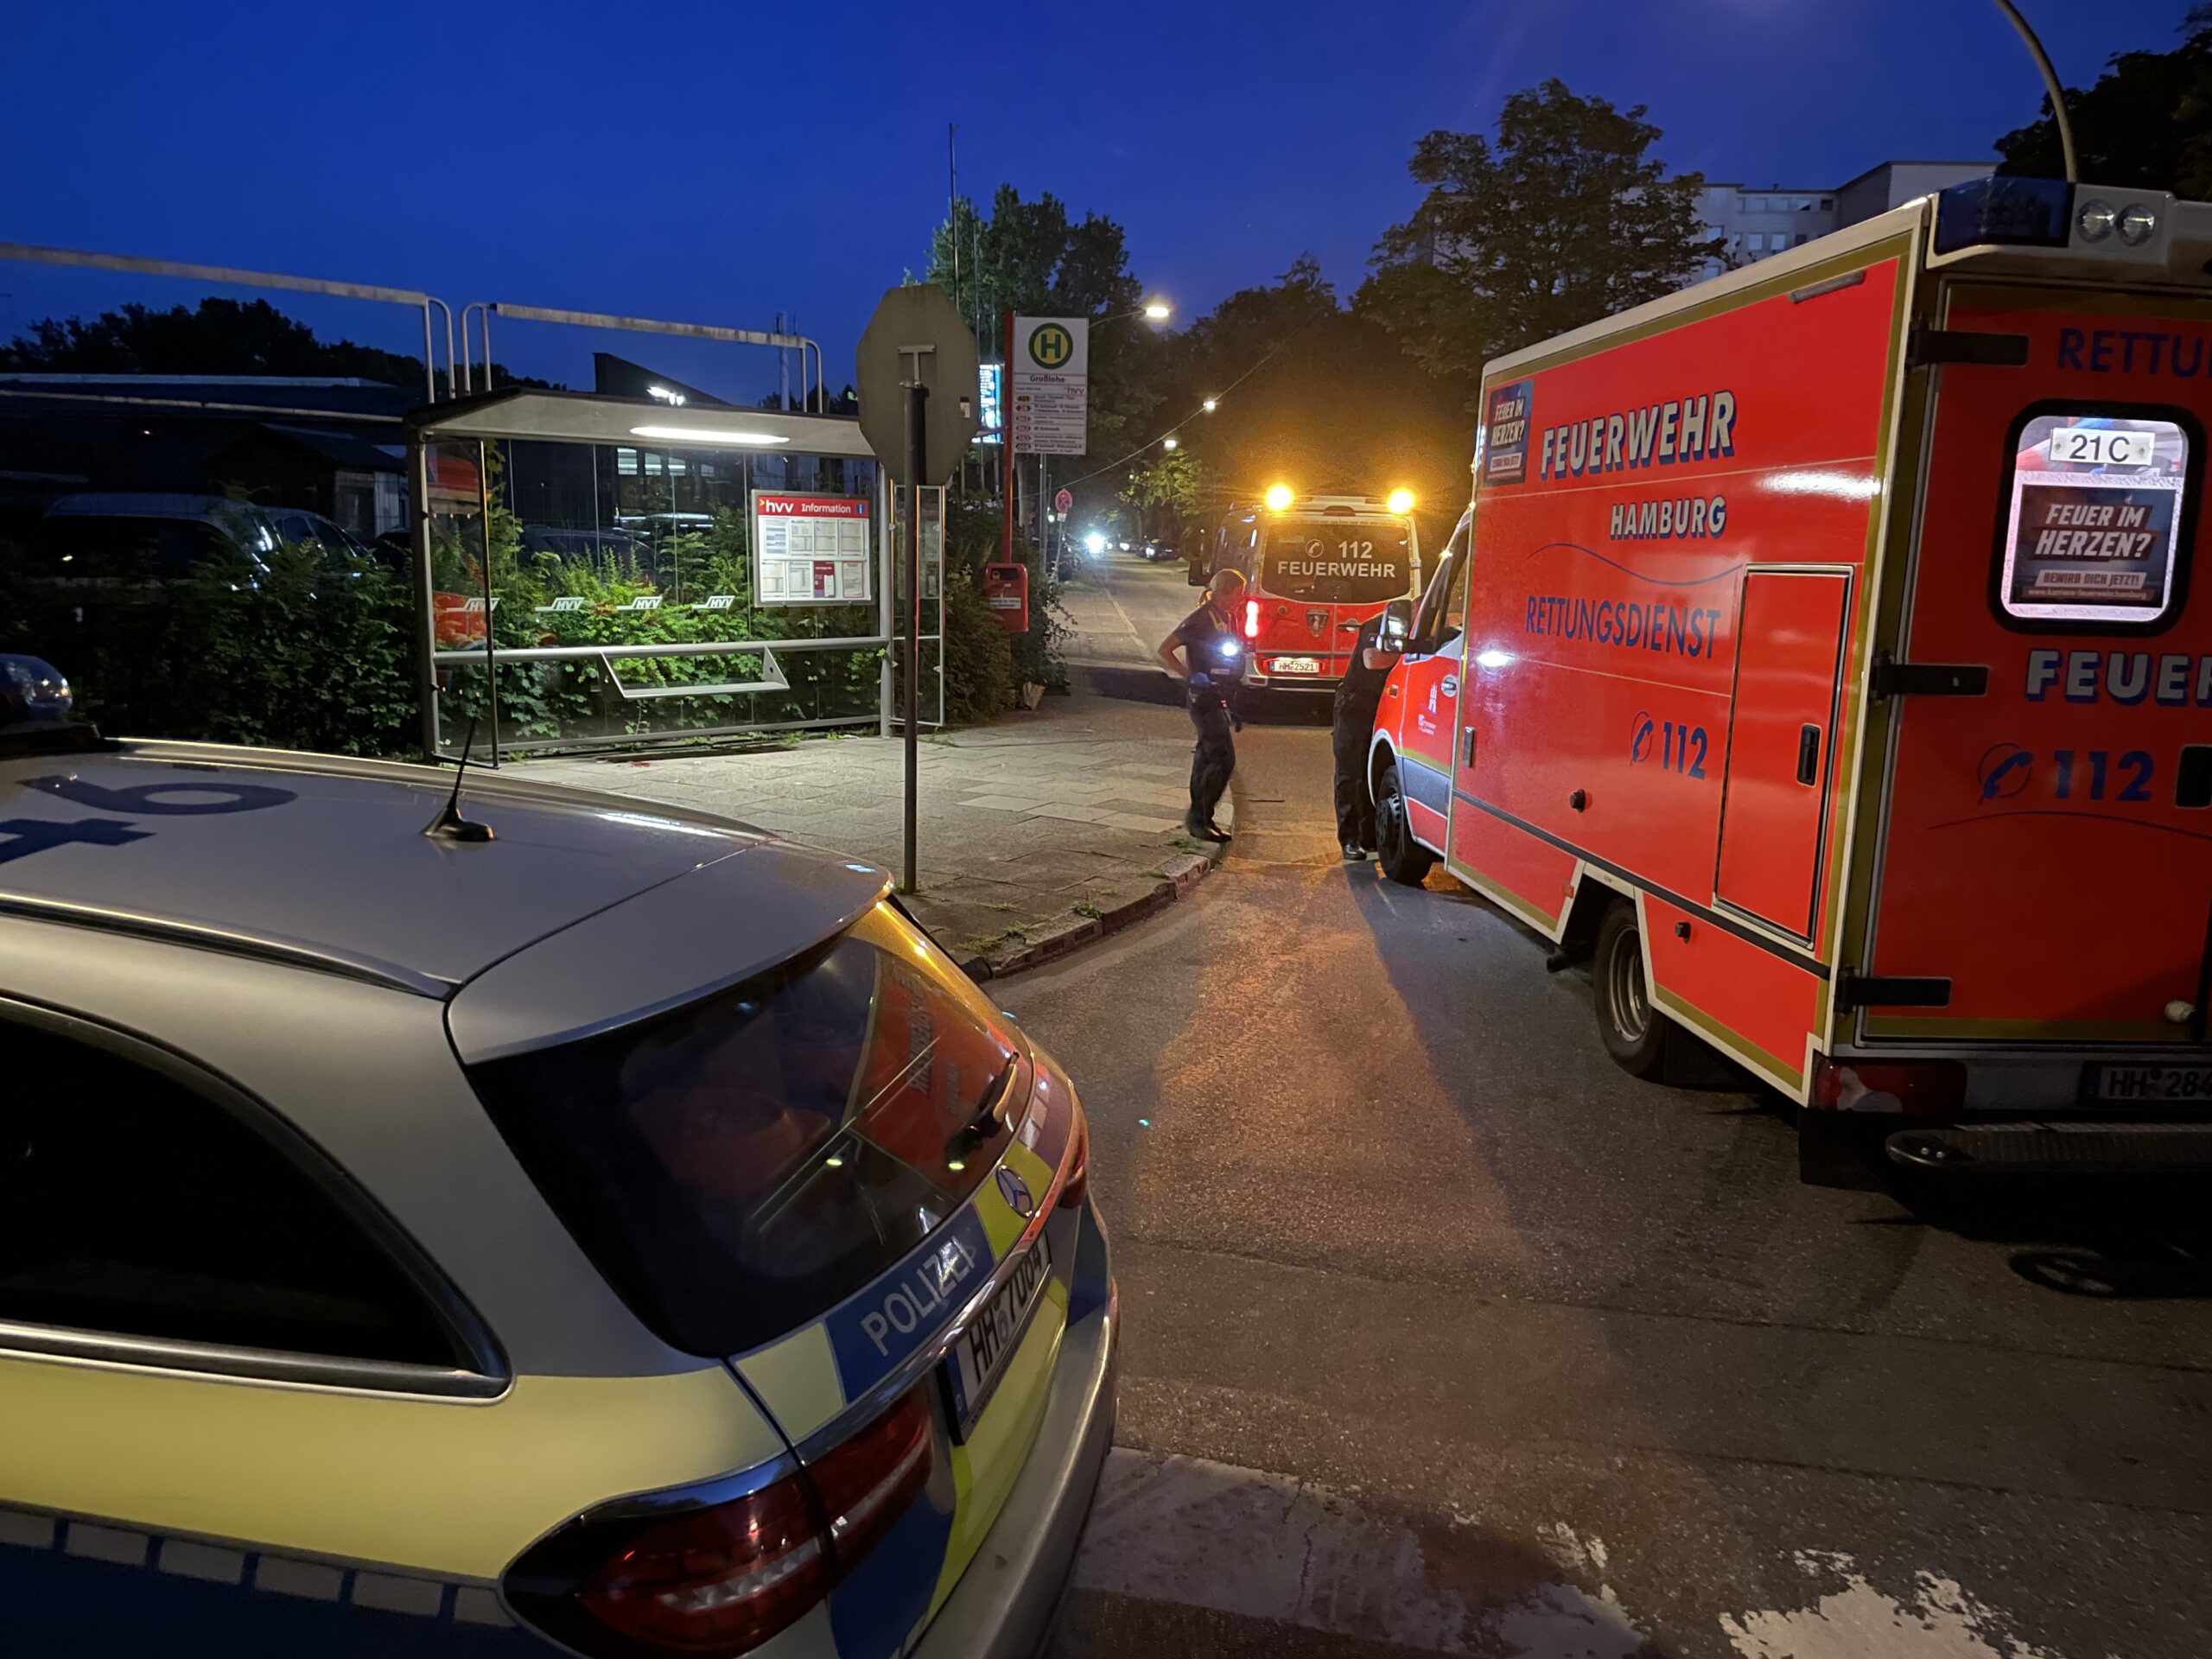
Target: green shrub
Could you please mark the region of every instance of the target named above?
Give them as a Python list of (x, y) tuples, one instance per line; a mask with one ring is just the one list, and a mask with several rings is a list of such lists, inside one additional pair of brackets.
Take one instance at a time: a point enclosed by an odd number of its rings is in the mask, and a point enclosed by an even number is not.
[(1007, 632), (987, 604), (976, 580), (964, 569), (948, 570), (944, 626), (945, 722), (951, 725), (980, 724), (996, 718), (1013, 706), (1015, 670)]
[(412, 604), (404, 581), (379, 562), (311, 547), (282, 546), (258, 573), (242, 554), (212, 561), (187, 582), (118, 589), (67, 589), (22, 578), (18, 562), (0, 556), (0, 650), (22, 650), (46, 658), (71, 679), (80, 711), (113, 734), (197, 739), (359, 754), (404, 753), (420, 741), (412, 661)]

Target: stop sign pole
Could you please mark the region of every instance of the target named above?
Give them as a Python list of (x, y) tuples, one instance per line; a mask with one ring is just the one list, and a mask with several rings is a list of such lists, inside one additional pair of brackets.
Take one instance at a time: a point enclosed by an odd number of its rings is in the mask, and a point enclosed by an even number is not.
[(899, 468), (908, 492), (906, 656), (902, 892), (917, 892), (918, 756), (922, 589), (921, 523), (924, 489), (944, 485), (975, 434), (977, 415), (977, 353), (973, 332), (948, 294), (931, 284), (907, 284), (887, 290), (860, 340), (855, 360), (861, 431), (881, 465)]

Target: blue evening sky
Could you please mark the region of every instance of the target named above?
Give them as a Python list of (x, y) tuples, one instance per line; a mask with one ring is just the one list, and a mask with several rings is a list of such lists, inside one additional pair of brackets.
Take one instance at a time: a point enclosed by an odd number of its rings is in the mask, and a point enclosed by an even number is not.
[[(1185, 0), (1170, 5), (756, 3), (302, 3), (23, 0), (0, 23), (0, 238), (427, 289), (455, 304), (482, 298), (766, 327), (780, 309), (827, 344), (833, 385), (849, 378), (852, 345), (880, 289), (924, 262), (927, 232), (945, 210), (945, 123), (957, 120), (963, 189), (982, 198), (1001, 180), (1120, 219), (1139, 276), (1190, 316), (1310, 251), (1348, 294), (1378, 232), (1418, 200), (1404, 162), (1421, 133), (1490, 124), (1504, 94), (1555, 74), (1577, 91), (1649, 105), (1669, 164), (1754, 184), (1833, 185), (1883, 158), (1986, 157), (1993, 137), (2032, 117), (2040, 89), (2027, 56), (1989, 0)], [(2171, 46), (2186, 0), (2026, 1), (2066, 79), (2085, 84), (2114, 50)], [(56, 311), (195, 297), (186, 287), (0, 263), (0, 333)], [(291, 305), (321, 332), (419, 350), (419, 324), (361, 304)], [(521, 367), (585, 385), (588, 361), (556, 331), (516, 324), (496, 344)], [(599, 342), (721, 383), (737, 368), (634, 337)]]

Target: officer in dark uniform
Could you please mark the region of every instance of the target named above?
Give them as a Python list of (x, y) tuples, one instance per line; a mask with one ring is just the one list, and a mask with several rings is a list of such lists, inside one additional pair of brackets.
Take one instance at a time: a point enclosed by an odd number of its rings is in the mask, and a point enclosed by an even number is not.
[(1343, 859), (1347, 862), (1362, 861), (1376, 845), (1374, 809), (1364, 779), (1371, 732), (1385, 681), (1402, 648), (1385, 633), (1386, 616), (1380, 612), (1358, 628), (1350, 662), (1333, 696), (1332, 749), (1334, 766), (1334, 804)]
[(1188, 684), (1186, 700), (1197, 734), (1190, 783), (1190, 804), (1184, 826), (1192, 836), (1225, 843), (1230, 837), (1213, 822), (1213, 814), (1234, 771), (1235, 757), (1232, 728), (1242, 724), (1234, 709), (1234, 694), (1242, 679), (1246, 662), (1245, 643), (1235, 627), (1236, 608), (1247, 584), (1240, 571), (1227, 569), (1212, 576), (1207, 601), (1187, 617), (1159, 646), (1157, 654), (1170, 673)]

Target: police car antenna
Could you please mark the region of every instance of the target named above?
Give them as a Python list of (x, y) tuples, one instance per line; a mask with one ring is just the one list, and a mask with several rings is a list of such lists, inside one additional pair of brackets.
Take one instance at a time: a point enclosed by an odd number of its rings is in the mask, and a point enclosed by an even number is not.
[(422, 832), (426, 836), (472, 844), (489, 842), (495, 838), (491, 826), (463, 817), (460, 809), (461, 794), (473, 747), (476, 721), (472, 719), (464, 742), (451, 792), (444, 808)]

